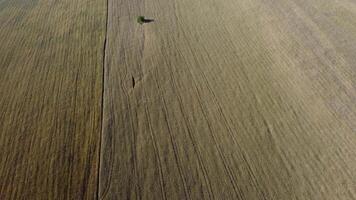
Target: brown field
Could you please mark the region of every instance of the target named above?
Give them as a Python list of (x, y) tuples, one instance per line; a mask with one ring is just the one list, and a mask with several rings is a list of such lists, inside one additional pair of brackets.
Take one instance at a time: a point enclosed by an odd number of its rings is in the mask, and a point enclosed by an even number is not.
[[(0, 199), (180, 199), (199, 199), (284, 200), (293, 199), (308, 200), (356, 200), (356, 0), (226, 0), (222, 1), (204, 0), (75, 0), (48, 1), (42, 0), (0, 0)], [(140, 25), (135, 21), (140, 14), (155, 21)]]

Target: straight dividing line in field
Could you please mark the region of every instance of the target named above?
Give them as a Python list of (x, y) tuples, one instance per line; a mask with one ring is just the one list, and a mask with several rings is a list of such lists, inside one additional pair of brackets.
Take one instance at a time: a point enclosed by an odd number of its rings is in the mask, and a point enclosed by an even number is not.
[(105, 77), (106, 57), (108, 33), (109, 10), (109, 0), (105, 0), (105, 10), (106, 14), (104, 36), (103, 47), (102, 54), (103, 52), (102, 61), (102, 80), (101, 85), (102, 83), (102, 88), (101, 95), (102, 93), (101, 102), (101, 125), (99, 136), (99, 140), (98, 159), (97, 178), (96, 199), (100, 199), (100, 179), (101, 159), (102, 140), (104, 129), (104, 112), (105, 84)]

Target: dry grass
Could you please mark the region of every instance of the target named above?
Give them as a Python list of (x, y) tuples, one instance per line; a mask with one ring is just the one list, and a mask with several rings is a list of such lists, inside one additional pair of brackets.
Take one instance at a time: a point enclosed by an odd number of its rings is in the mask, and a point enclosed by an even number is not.
[[(108, 14), (105, 10), (105, 2), (88, 0), (51, 2), (45, 1), (5, 1), (0, 3), (0, 37), (0, 155), (0, 199), (83, 199), (230, 199), (315, 199), (319, 200), (356, 199), (356, 89), (356, 4), (349, 0), (336, 1), (302, 0), (244, 0), (240, 1), (186, 0), (108, 1)], [(136, 23), (137, 17), (143, 14), (156, 21), (142, 26)], [(103, 50), (106, 13), (108, 20), (105, 52)]]
[(96, 198), (99, 144), (99, 135), (101, 123), (101, 110), (103, 46), (105, 27), (105, 2), (99, 1), (80, 0), (76, 1), (66, 0), (60, 1), (30, 0), (0, 1), (0, 176), (0, 199), (92, 199)]
[[(111, 1), (109, 12), (109, 31), (105, 80), (104, 124), (100, 189), (100, 195), (106, 199), (144, 198), (149, 199), (356, 199), (356, 173), (355, 148), (356, 142), (355, 59), (356, 49), (351, 44), (356, 38), (355, 24), (356, 10), (353, 3), (345, 1), (270, 1), (256, 0), (228, 1), (157, 1)], [(131, 23), (132, 19), (143, 13), (154, 18), (155, 22), (144, 27)], [(136, 83), (132, 89), (131, 77), (135, 77)], [(341, 42), (343, 38), (349, 42)]]

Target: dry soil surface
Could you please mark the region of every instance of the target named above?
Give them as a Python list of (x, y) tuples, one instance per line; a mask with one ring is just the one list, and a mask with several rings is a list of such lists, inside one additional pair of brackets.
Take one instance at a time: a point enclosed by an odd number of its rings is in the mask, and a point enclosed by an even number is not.
[[(273, 199), (356, 200), (356, 0), (350, 0), (158, 0), (79, 0), (75, 1), (15, 0), (0, 0), (0, 199), (235, 199), (248, 200)], [(140, 14), (155, 21), (141, 25), (135, 21)]]

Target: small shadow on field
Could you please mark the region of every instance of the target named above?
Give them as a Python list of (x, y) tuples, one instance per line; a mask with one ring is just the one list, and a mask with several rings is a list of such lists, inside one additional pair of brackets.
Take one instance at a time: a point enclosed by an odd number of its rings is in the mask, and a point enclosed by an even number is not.
[(145, 23), (149, 23), (154, 22), (154, 19), (143, 19), (143, 21), (141, 22)]
[(154, 22), (154, 19), (146, 18), (143, 16), (138, 16), (137, 21), (138, 23), (142, 25), (142, 24)]

